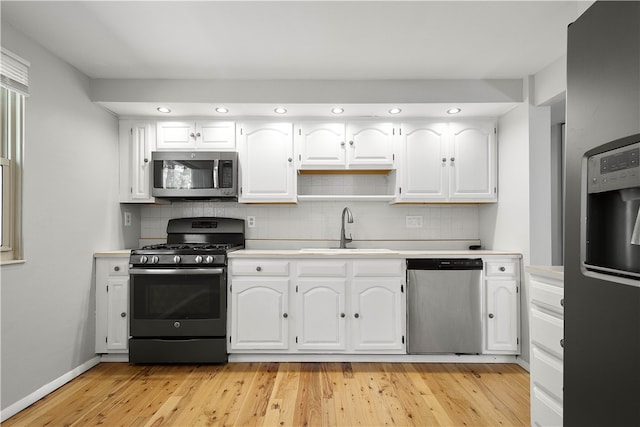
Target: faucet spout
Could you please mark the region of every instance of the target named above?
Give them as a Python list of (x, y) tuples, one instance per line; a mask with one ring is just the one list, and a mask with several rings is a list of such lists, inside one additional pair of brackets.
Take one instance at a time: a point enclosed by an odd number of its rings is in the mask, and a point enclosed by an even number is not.
[(346, 249), (346, 244), (352, 242), (352, 236), (346, 237), (345, 228), (345, 216), (348, 223), (353, 223), (353, 216), (351, 212), (348, 207), (345, 207), (342, 212), (341, 228), (340, 249)]

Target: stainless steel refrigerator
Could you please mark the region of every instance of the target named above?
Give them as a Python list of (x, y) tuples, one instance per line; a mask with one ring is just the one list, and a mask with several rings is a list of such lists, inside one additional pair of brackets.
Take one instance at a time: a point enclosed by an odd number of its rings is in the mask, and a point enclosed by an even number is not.
[(564, 425), (569, 426), (640, 426), (640, 168), (637, 163), (640, 150), (640, 1), (597, 1), (568, 28), (567, 73), (565, 240), (565, 308), (564, 363)]

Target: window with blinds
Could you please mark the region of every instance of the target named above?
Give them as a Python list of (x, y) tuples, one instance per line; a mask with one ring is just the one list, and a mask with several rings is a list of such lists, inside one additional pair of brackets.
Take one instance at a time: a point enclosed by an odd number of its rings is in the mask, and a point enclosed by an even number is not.
[(16, 55), (2, 48), (0, 66), (0, 223), (0, 263), (15, 261), (22, 258), (22, 234), (21, 229), (22, 207), (22, 193), (21, 189), (24, 136), (24, 110), (25, 99), (28, 94), (28, 63)]

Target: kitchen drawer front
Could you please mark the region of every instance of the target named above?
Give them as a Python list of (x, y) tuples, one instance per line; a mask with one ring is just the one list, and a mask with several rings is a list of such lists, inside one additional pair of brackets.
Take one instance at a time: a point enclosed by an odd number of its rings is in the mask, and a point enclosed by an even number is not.
[(531, 423), (532, 426), (563, 426), (563, 413), (562, 406), (538, 387), (534, 386), (532, 389), (531, 404), (531, 412), (532, 416)]
[(127, 257), (127, 260), (116, 260), (108, 262), (108, 276), (127, 276), (129, 273), (128, 269), (129, 261)]
[(353, 262), (353, 277), (397, 277), (403, 275), (403, 260), (398, 259), (388, 260), (373, 259), (369, 260), (358, 260)]
[(530, 282), (531, 294), (531, 302), (534, 304), (556, 312), (562, 315), (564, 310), (564, 289), (560, 287), (540, 282), (532, 278)]
[(534, 385), (543, 389), (561, 403), (563, 399), (563, 365), (562, 361), (552, 356), (548, 353), (540, 348), (534, 345), (532, 349), (532, 359), (531, 364), (532, 372), (536, 372), (532, 378)]
[(537, 345), (544, 348), (559, 359), (563, 359), (563, 320), (543, 312), (535, 307), (531, 307), (531, 340), (533, 345)]
[(344, 261), (299, 261), (297, 270), (299, 277), (346, 277), (347, 271), (347, 263)]
[(516, 277), (518, 274), (518, 262), (515, 260), (487, 260), (485, 263), (485, 273), (487, 277)]
[(232, 275), (263, 276), (288, 276), (290, 263), (288, 261), (276, 260), (232, 260), (231, 263), (230, 270)]

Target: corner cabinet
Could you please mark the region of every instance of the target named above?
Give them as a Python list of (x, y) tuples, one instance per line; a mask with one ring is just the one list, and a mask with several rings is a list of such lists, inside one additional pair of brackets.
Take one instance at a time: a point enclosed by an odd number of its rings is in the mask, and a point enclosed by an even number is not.
[(128, 269), (129, 255), (123, 253), (122, 256), (95, 256), (96, 316), (96, 340), (95, 351), (100, 354), (115, 353), (128, 353), (129, 323), (129, 274)]
[(399, 259), (345, 260), (304, 259), (296, 260), (230, 258), (230, 299), (231, 303), (229, 353), (319, 353), (405, 354), (405, 285), (403, 261)]
[(151, 154), (155, 146), (155, 123), (150, 121), (141, 121), (121, 120), (119, 124), (119, 163), (120, 185), (119, 194), (121, 203), (153, 203), (154, 199), (151, 194), (152, 165)]
[(453, 203), (458, 202), (473, 203), (497, 201), (497, 158), (496, 139), (497, 129), (493, 121), (441, 122), (434, 121), (404, 123), (401, 125), (397, 151), (399, 155), (398, 178), (395, 202), (444, 202)]
[(239, 203), (297, 203), (297, 183), (294, 162), (293, 133), (293, 124), (289, 123), (255, 122), (249, 122), (238, 125), (238, 132), (240, 167), (240, 188)]
[(520, 354), (520, 339), (519, 335), (520, 327), (520, 264), (519, 259), (506, 258), (504, 259), (491, 259), (485, 260), (485, 293), (484, 316), (485, 331), (484, 354)]

